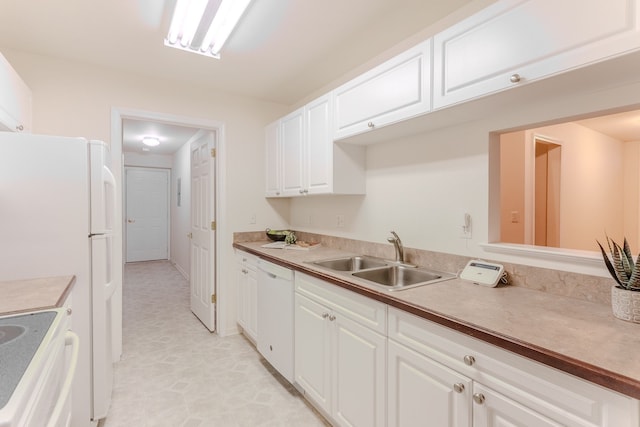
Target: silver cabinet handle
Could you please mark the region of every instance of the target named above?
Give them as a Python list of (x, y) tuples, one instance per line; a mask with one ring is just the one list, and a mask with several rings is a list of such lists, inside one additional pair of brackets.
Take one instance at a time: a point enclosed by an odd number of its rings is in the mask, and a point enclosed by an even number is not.
[(367, 126), (372, 129), (376, 126), (375, 125), (373, 122), (368, 122)]
[(510, 80), (511, 83), (517, 83), (521, 81), (521, 76), (519, 74), (515, 73), (516, 74), (511, 75)]
[(329, 314), (325, 312), (325, 313), (322, 314), (322, 318), (325, 319), (329, 317)]
[(474, 393), (473, 395), (473, 399), (475, 403), (479, 404), (483, 404), (485, 401), (485, 396), (481, 393)]
[(22, 131), (24, 130), (24, 126), (22, 125), (17, 125), (16, 128), (16, 130), (21, 132)]
[(466, 365), (470, 366), (474, 365), (475, 361), (475, 359), (473, 356), (469, 355), (465, 355), (463, 360)]
[(275, 279), (277, 276), (275, 274), (268, 272), (266, 272), (269, 277)]
[(128, 223), (135, 223), (135, 219), (129, 218), (127, 220)]
[(304, 194), (304, 190), (302, 189), (300, 189), (299, 192), (300, 194)]
[(457, 383), (453, 385), (453, 389), (456, 393), (460, 393), (464, 392), (465, 388), (464, 384), (460, 383)]
[(335, 315), (330, 315), (329, 318), (330, 321), (334, 321), (336, 319)]

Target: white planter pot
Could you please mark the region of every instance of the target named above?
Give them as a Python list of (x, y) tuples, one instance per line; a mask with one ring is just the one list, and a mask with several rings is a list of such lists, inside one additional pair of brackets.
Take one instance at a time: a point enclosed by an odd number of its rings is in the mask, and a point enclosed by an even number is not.
[(636, 323), (640, 323), (640, 291), (631, 291), (623, 289), (617, 286), (612, 286), (612, 295), (611, 293), (612, 308), (614, 316), (622, 320)]

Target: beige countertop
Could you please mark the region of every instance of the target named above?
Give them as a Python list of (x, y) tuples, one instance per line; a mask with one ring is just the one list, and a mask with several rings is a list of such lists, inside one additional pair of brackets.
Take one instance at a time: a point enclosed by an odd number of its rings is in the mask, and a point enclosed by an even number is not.
[(57, 277), (38, 278), (21, 280), (5, 281), (0, 282), (0, 315), (6, 315), (24, 312), (41, 310), (61, 307), (69, 294), (75, 282), (75, 276), (61, 276)]
[(459, 279), (455, 279), (400, 291), (391, 292), (356, 278), (314, 266), (310, 261), (347, 255), (347, 252), (321, 247), (305, 251), (261, 248), (267, 242), (234, 243), (238, 248), (276, 263), (319, 278), (487, 342), (640, 400), (640, 325), (619, 320), (614, 317), (609, 306), (551, 294), (515, 286), (503, 286), (495, 288), (482, 287)]

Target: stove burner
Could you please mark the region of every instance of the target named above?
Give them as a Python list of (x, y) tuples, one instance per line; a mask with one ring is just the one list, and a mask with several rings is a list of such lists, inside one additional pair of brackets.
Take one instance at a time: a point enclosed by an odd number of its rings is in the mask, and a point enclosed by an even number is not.
[(4, 325), (0, 327), (0, 345), (5, 344), (22, 335), (26, 331), (25, 327), (17, 325)]

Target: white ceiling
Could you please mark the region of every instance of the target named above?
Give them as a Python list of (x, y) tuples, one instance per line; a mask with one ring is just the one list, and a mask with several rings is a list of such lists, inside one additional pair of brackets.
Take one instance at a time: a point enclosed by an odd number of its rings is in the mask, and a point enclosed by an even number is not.
[[(0, 51), (5, 48), (88, 63), (142, 75), (193, 84), (205, 90), (222, 91), (287, 105), (292, 105), (384, 51), (412, 36), (472, 0), (254, 0), (217, 60), (163, 46), (175, 0), (3, 0), (0, 6)], [(139, 141), (127, 137), (141, 133), (162, 134), (166, 144), (152, 150), (156, 153), (170, 152), (176, 148), (170, 142), (183, 137), (184, 128), (131, 122), (124, 125), (124, 149), (140, 151)]]
[[(211, 89), (288, 105), (295, 103), (466, 4), (472, 0), (254, 0), (238, 28), (222, 51), (222, 59), (218, 60), (165, 47), (163, 42), (175, 0), (46, 0), (2, 0), (0, 17), (0, 50), (6, 48), (93, 64), (142, 75), (196, 85), (204, 90)], [(164, 143), (154, 153), (172, 153), (197, 130), (153, 123), (126, 121), (123, 125), (125, 150), (141, 151), (140, 140), (142, 134), (160, 136)], [(621, 119), (613, 125), (592, 120), (582, 123), (608, 133), (626, 128)], [(640, 140), (638, 133), (617, 138), (624, 140)]]
[(217, 60), (163, 46), (163, 40), (168, 28), (174, 0), (3, 0), (0, 6), (0, 46), (28, 52), (90, 63), (140, 74), (195, 84), (204, 89), (209, 88), (290, 105), (363, 63), (427, 27), (472, 0), (254, 0)]

